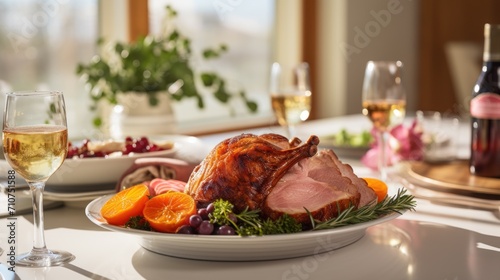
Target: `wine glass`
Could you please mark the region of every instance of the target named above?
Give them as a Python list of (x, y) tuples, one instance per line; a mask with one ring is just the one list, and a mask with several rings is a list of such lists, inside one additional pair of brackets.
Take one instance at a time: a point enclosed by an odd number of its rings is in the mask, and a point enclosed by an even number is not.
[(3, 147), (5, 157), (14, 171), (26, 180), (30, 188), (33, 204), (34, 238), (32, 251), (17, 256), (16, 263), (22, 266), (41, 267), (60, 265), (71, 261), (75, 258), (71, 253), (46, 249), (44, 233), (43, 194), (46, 180), (61, 166), (66, 157), (68, 144), (67, 126), (64, 99), (62, 92), (52, 91), (7, 92), (3, 120)]
[(289, 139), (295, 137), (295, 126), (309, 118), (311, 107), (311, 93), (309, 81), (309, 67), (307, 63), (303, 62), (297, 65), (287, 66), (274, 62), (271, 69), (270, 90), (272, 108), (279, 124), (286, 129), (286, 134)]
[(403, 122), (405, 115), (406, 98), (401, 79), (401, 74), (403, 65), (401, 61), (369, 61), (366, 66), (362, 92), (362, 100), (363, 114), (369, 117), (378, 135), (377, 140), (379, 151), (378, 166), (382, 181), (387, 179), (387, 149), (389, 132), (391, 128)]

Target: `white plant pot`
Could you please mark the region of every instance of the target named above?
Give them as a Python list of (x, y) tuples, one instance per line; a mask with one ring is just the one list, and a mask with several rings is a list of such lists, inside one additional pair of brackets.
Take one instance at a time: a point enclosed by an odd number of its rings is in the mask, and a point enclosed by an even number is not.
[(158, 93), (159, 104), (151, 107), (146, 93), (126, 92), (128, 93), (118, 94), (117, 97), (118, 105), (112, 105), (108, 103), (101, 104), (100, 114), (103, 121), (102, 132), (108, 137), (115, 139), (123, 139), (128, 136), (136, 137), (156, 135), (173, 134), (175, 131), (175, 119), (169, 96), (165, 93)]
[(149, 100), (147, 94), (143, 93), (131, 92), (117, 94), (117, 98), (118, 104), (123, 107), (123, 114), (130, 117), (135, 116), (159, 116), (172, 115), (173, 113), (171, 105), (171, 101), (169, 97), (166, 92), (161, 92), (156, 95), (159, 101), (157, 105), (153, 106), (149, 105)]

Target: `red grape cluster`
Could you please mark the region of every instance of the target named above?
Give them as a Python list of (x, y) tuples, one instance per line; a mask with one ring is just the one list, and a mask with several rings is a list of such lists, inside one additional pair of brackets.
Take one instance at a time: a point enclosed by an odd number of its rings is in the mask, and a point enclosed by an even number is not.
[[(164, 150), (164, 149), (151, 142), (147, 137), (141, 137), (135, 139), (131, 137), (126, 137), (125, 140), (123, 149), (121, 151), (123, 155), (127, 155), (133, 153), (144, 153)], [(110, 154), (100, 151), (93, 151), (89, 149), (88, 144), (92, 141), (88, 139), (84, 139), (81, 146), (74, 146), (70, 141), (68, 144), (68, 151), (67, 158), (84, 158), (105, 157)]]
[[(214, 206), (211, 202), (206, 208), (202, 208), (198, 209), (198, 213), (190, 216), (189, 220), (189, 224), (179, 227), (176, 233), (183, 234), (189, 234), (212, 235), (236, 235), (235, 229), (229, 225), (216, 225), (210, 221), (210, 215), (214, 210)], [(238, 219), (233, 214), (234, 218), (233, 222), (236, 223)]]

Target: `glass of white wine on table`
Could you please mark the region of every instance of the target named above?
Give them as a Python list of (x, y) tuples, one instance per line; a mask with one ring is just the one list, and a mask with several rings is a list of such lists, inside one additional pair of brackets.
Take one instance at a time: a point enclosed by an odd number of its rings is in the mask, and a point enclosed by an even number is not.
[(309, 78), (309, 65), (304, 62), (294, 65), (285, 65), (276, 62), (272, 64), (270, 82), (270, 91), (272, 108), (279, 124), (286, 129), (286, 136), (290, 139), (296, 136), (295, 127), (300, 123), (308, 119), (310, 114), (311, 106), (311, 92)]
[(20, 176), (26, 180), (32, 193), (34, 234), (33, 247), (31, 251), (17, 256), (16, 264), (21, 266), (38, 267), (43, 267), (61, 265), (73, 260), (74, 256), (70, 252), (51, 250), (46, 248), (44, 233), (43, 194), (46, 181), (62, 164), (66, 157), (68, 144), (68, 137), (65, 104), (62, 92), (52, 91), (28, 91), (7, 93), (6, 97), (3, 120), (3, 146), (5, 158), (16, 173), (16, 176)]
[(377, 142), (379, 150), (378, 157), (378, 167), (381, 180), (387, 180), (387, 156), (388, 158), (387, 148), (389, 133), (392, 128), (402, 123), (405, 116), (406, 99), (404, 89), (402, 85), (401, 74), (403, 65), (401, 61), (369, 61), (366, 66), (362, 92), (362, 113), (369, 118), (377, 132)]

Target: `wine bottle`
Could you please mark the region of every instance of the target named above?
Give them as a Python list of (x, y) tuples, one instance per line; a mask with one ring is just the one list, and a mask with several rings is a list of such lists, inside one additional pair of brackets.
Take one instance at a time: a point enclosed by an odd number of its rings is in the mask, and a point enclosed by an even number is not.
[(500, 81), (499, 77), (500, 73), (500, 25), (485, 24), (484, 31), (484, 43), (483, 64), (482, 71), (473, 90), (472, 97), (470, 104), (471, 124), (471, 146), (470, 169), (471, 174), (486, 177), (500, 178)]

